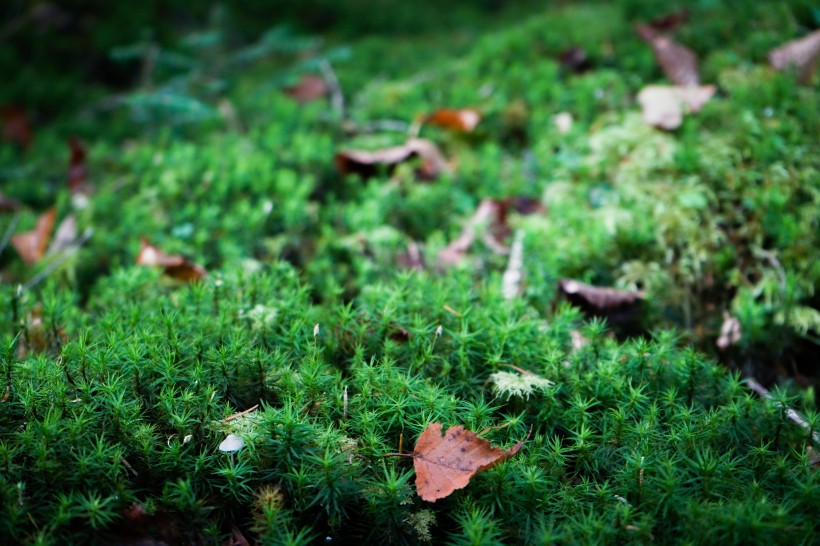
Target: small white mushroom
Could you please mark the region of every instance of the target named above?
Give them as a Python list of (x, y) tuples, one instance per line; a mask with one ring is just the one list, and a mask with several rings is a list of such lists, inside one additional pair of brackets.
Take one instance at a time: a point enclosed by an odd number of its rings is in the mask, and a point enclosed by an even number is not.
[(219, 450), (223, 452), (235, 452), (241, 449), (244, 445), (244, 440), (234, 434), (230, 434), (223, 440), (219, 446)]

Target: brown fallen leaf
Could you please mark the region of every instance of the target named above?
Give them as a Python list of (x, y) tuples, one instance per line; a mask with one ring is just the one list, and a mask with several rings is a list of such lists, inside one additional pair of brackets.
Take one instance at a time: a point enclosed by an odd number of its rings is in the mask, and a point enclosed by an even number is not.
[(311, 75), (307, 74), (302, 76), (297, 84), (284, 88), (285, 93), (300, 103), (306, 103), (324, 97), (328, 92), (328, 87), (327, 83), (323, 77), (316, 75)]
[(683, 87), (679, 86), (669, 86), (651, 85), (642, 89), (637, 98), (642, 110), (643, 119), (648, 124), (666, 130), (671, 130), (680, 126), (685, 114), (698, 112), (709, 101), (716, 91), (716, 87), (712, 85)]
[(579, 46), (573, 46), (559, 53), (558, 59), (562, 67), (576, 74), (584, 73), (592, 68), (592, 64), (585, 49)]
[(423, 123), (454, 131), (463, 132), (472, 132), (482, 119), (481, 115), (477, 110), (471, 109), (439, 109), (423, 118)]
[(167, 254), (143, 238), (141, 241), (141, 249), (136, 258), (137, 265), (152, 267), (159, 267), (163, 268), (165, 274), (177, 280), (189, 282), (198, 281), (207, 276), (207, 271), (202, 267), (188, 259), (180, 255), (171, 255)]
[(420, 435), (413, 452), (417, 491), (419, 496), (425, 501), (432, 502), (448, 496), (454, 491), (465, 487), (473, 476), (482, 471), (490, 468), (514, 456), (524, 444), (526, 438), (505, 451), (491, 446), (490, 442), (476, 436), (474, 432), (467, 430), (462, 426), (452, 426), (442, 437), (442, 424), (432, 422)]
[(464, 227), (459, 237), (438, 253), (438, 263), (443, 266), (453, 266), (460, 262), (475, 240), (481, 227), (488, 226), (483, 235), (483, 241), (490, 249), (499, 254), (506, 255), (509, 250), (505, 242), (512, 233), (508, 220), (509, 214), (513, 211), (523, 215), (542, 213), (547, 211), (538, 200), (526, 197), (511, 197), (503, 200), (487, 198), (481, 201), (473, 216)]
[(12, 236), (11, 243), (25, 263), (30, 266), (33, 265), (42, 258), (45, 253), (56, 218), (57, 211), (54, 207), (41, 215), (38, 219), (35, 228), (30, 231), (18, 234)]
[(451, 171), (449, 165), (437, 146), (432, 142), (425, 139), (414, 138), (408, 140), (405, 144), (372, 151), (356, 150), (349, 150), (338, 152), (335, 157), (337, 169), (341, 175), (357, 174), (366, 179), (375, 175), (384, 170), (391, 174), (397, 165), (416, 157), (420, 158), (422, 162), (418, 175), (424, 179), (435, 179), (439, 174)]
[(636, 23), (635, 30), (640, 37), (649, 44), (653, 51), (656, 60), (669, 80), (678, 86), (696, 86), (700, 84), (697, 55), (688, 48), (675, 42), (671, 38), (649, 26)]
[(2, 138), (7, 141), (17, 144), (24, 149), (28, 148), (33, 139), (33, 135), (26, 112), (22, 108), (12, 105), (8, 105), (0, 108), (0, 119), (2, 119)]
[(76, 137), (69, 138), (70, 153), (69, 170), (68, 176), (69, 188), (71, 192), (77, 192), (85, 189), (88, 176), (88, 169), (86, 163), (87, 155), (87, 150), (84, 144)]
[(643, 291), (628, 291), (605, 287), (597, 287), (571, 279), (562, 279), (559, 283), (559, 290), (571, 304), (579, 308), (586, 314), (606, 318), (612, 323), (626, 323), (636, 317), (641, 311), (646, 296)]
[(777, 70), (786, 70), (792, 67), (796, 69), (799, 83), (810, 83), (820, 61), (820, 30), (816, 30), (802, 38), (791, 41), (771, 51), (768, 56), (770, 63)]

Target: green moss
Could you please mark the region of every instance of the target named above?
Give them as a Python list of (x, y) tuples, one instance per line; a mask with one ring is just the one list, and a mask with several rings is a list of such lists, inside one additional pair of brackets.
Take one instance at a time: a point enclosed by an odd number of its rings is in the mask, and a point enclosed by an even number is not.
[[(125, 95), (125, 108), (69, 115), (40, 130), (26, 155), (0, 149), (2, 192), (23, 202), (18, 231), (31, 228), (44, 208), (56, 206), (60, 220), (70, 213), (94, 235), (72, 258), (50, 255), (29, 268), (7, 247), (0, 256), (4, 284), (0, 290), (0, 523), (3, 535), (19, 543), (111, 543), (128, 532), (126, 511), (135, 501), (147, 510), (148, 533), (173, 532), (180, 543), (222, 542), (235, 526), (261, 543), (305, 544), (320, 540), (408, 543), (811, 543), (816, 535), (820, 482), (807, 450), (819, 421), (813, 391), (784, 386), (762, 401), (716, 358), (756, 371), (798, 369), (817, 352), (818, 222), (817, 85), (803, 87), (764, 66), (767, 49), (802, 32), (809, 10), (800, 5), (698, 2), (679, 38), (701, 53), (704, 80), (720, 85), (720, 94), (675, 132), (662, 133), (643, 125), (633, 99), (642, 86), (662, 78), (649, 50), (634, 34), (630, 22), (658, 15), (654, 2), (631, 1), (548, 9), (520, 21), (480, 19), (481, 35), (435, 30), (418, 37), (364, 36), (338, 47), (343, 30), (324, 46), (281, 30), (239, 46), (226, 39), (201, 48), (191, 36), (163, 49), (166, 61), (187, 54), (188, 64), (164, 64), (152, 83)], [(279, 90), (329, 57), (344, 89), (349, 120), (359, 123), (388, 119), (408, 124), (439, 107), (475, 106), (485, 115), (475, 134), (458, 136), (424, 126), (420, 135), (435, 140), (457, 168), (432, 184), (414, 181), (411, 168), (366, 180), (336, 174), (332, 158), (338, 149), (396, 144), (402, 133), (349, 137), (325, 101), (299, 106)], [(382, 456), (410, 446), (433, 421), (480, 430), (496, 445), (509, 446), (533, 432), (518, 456), (475, 477), (468, 487), (431, 505), (415, 495), (411, 462)], [(438, 271), (435, 255), (459, 234), (482, 198), (538, 197), (548, 212), (508, 220), (524, 236), (523, 296), (507, 302), (500, 291), (506, 259), (478, 240), (467, 263), (451, 271)], [(608, 325), (555, 300), (557, 282), (565, 277), (648, 292), (642, 338), (615, 338)], [(133, 263), (143, 236), (169, 253), (182, 253), (211, 271), (201, 283), (183, 285)], [(90, 145), (91, 197), (83, 208), (65, 187), (66, 136), (78, 130)], [(577, 76), (560, 65), (555, 55), (581, 41), (594, 67)], [(742, 337), (727, 354), (713, 350), (725, 311), (740, 320)], [(426, 272), (402, 272), (399, 259), (417, 242)], [(551, 120), (560, 111), (573, 115), (572, 130), (562, 135)], [(796, 426), (786, 415), (786, 404), (803, 412), (813, 431)], [(221, 452), (218, 445), (231, 433), (245, 441), (236, 453)], [(42, 271), (47, 280), (17, 290)], [(175, 100), (155, 102), (171, 89)]]

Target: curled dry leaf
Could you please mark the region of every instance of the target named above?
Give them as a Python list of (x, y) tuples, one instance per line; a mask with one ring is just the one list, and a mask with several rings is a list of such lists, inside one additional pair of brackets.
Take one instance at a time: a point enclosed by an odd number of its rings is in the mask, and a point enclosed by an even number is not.
[(337, 169), (341, 175), (357, 174), (364, 178), (369, 178), (384, 170), (391, 174), (395, 167), (399, 164), (417, 157), (421, 159), (422, 164), (418, 172), (419, 177), (425, 179), (436, 179), (439, 174), (451, 171), (449, 165), (437, 146), (432, 142), (425, 139), (414, 138), (408, 140), (405, 144), (372, 151), (356, 150), (349, 150), (338, 152), (335, 158)]
[(688, 48), (675, 42), (669, 37), (646, 25), (638, 24), (634, 27), (638, 35), (649, 44), (653, 51), (656, 60), (669, 80), (678, 86), (696, 86), (700, 84), (697, 55)]
[(477, 437), (475, 433), (460, 426), (450, 427), (442, 437), (442, 424), (432, 422), (422, 433), (417, 442), (412, 455), (416, 474), (416, 483), (418, 495), (425, 501), (432, 502), (448, 496), (454, 491), (465, 487), (474, 475), (514, 456), (521, 448), (526, 440), (522, 440), (506, 451), (492, 446), (487, 440)]
[(288, 95), (300, 103), (306, 103), (324, 97), (328, 92), (328, 87), (327, 83), (323, 77), (316, 75), (307, 74), (302, 76), (298, 83), (292, 86), (286, 87), (283, 91)]
[(0, 118), (2, 121), (2, 138), (7, 141), (14, 143), (25, 149), (29, 147), (33, 138), (33, 135), (26, 112), (22, 108), (8, 104), (0, 109)]
[(471, 109), (440, 109), (424, 117), (423, 123), (454, 131), (465, 132), (472, 132), (482, 119), (481, 115), (477, 110)]
[(35, 228), (30, 231), (18, 234), (12, 236), (11, 241), (12, 245), (26, 264), (30, 266), (33, 265), (41, 259), (45, 253), (56, 218), (56, 209), (52, 208), (41, 215), (38, 219)]
[(808, 83), (812, 78), (820, 61), (820, 30), (816, 30), (802, 38), (791, 41), (771, 51), (768, 56), (771, 65), (778, 70), (786, 70), (790, 68), (796, 68), (798, 79), (801, 83)]
[(645, 296), (644, 291), (628, 291), (605, 287), (598, 287), (590, 285), (571, 279), (564, 279), (559, 282), (559, 289), (569, 302), (589, 315), (605, 317), (612, 323), (621, 323), (628, 322), (640, 313)]
[(450, 266), (458, 264), (472, 245), (481, 227), (488, 226), (483, 235), (483, 242), (496, 253), (506, 255), (509, 250), (505, 242), (511, 234), (508, 218), (511, 210), (523, 215), (542, 213), (546, 211), (543, 205), (537, 200), (527, 197), (511, 197), (503, 200), (487, 198), (481, 201), (473, 216), (464, 227), (459, 237), (438, 253), (438, 263), (443, 266)]
[(70, 155), (68, 181), (69, 181), (69, 188), (71, 192), (77, 192), (85, 189), (88, 176), (88, 169), (86, 164), (87, 156), (87, 150), (84, 144), (76, 137), (69, 138)]
[(175, 279), (188, 282), (197, 281), (207, 276), (207, 271), (202, 267), (188, 259), (180, 255), (171, 255), (167, 254), (143, 238), (141, 241), (141, 249), (137, 256), (136, 261), (137, 265), (152, 267), (159, 267), (163, 268), (165, 274)]
[(648, 124), (666, 130), (671, 130), (680, 126), (685, 114), (698, 112), (709, 101), (716, 91), (716, 87), (711, 85), (687, 87), (650, 85), (642, 89), (637, 98), (642, 110), (643, 119)]

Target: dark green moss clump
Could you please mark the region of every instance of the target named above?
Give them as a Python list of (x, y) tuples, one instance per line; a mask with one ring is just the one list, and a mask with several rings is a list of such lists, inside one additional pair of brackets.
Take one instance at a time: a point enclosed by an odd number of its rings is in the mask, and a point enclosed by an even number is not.
[[(3, 533), (18, 543), (112, 542), (130, 505), (138, 502), (185, 540), (196, 543), (220, 539), (235, 525), (264, 543), (299, 542), (326, 535), (338, 540), (492, 543), (594, 542), (807, 543), (815, 535), (820, 496), (820, 475), (809, 462), (809, 432), (789, 421), (778, 402), (794, 403), (780, 393), (770, 402), (758, 400), (732, 375), (689, 349), (678, 349), (672, 334), (619, 345), (597, 328), (585, 329), (590, 344), (573, 350), (570, 331), (581, 326), (577, 312), (563, 307), (547, 322), (523, 304), (506, 304), (494, 288), (473, 289), (466, 277), (438, 281), (417, 273), (367, 287), (353, 303), (333, 299), (315, 306), (291, 266), (274, 265), (252, 274), (236, 272), (173, 292), (158, 288), (152, 270), (122, 269), (100, 284), (84, 313), (66, 295), (45, 290), (40, 325), (29, 325), (18, 340), (4, 340), (3, 375), (10, 381), (7, 401), (0, 405)], [(477, 429), (510, 423), (486, 435), (496, 443), (510, 446), (533, 427), (532, 438), (517, 457), (476, 477), (466, 489), (432, 505), (415, 496), (410, 462), (380, 457), (397, 449), (402, 436), (407, 448), (432, 420)], [(531, 389), (508, 364), (513, 364), (555, 383)], [(217, 449), (230, 432), (244, 439), (245, 446), (233, 455)], [(44, 350), (20, 355), (22, 345), (38, 337)], [(257, 404), (258, 410), (228, 421), (226, 417)], [(12, 294), (7, 289), (3, 309), (10, 310)], [(27, 312), (33, 302), (22, 301), (18, 312)]]

